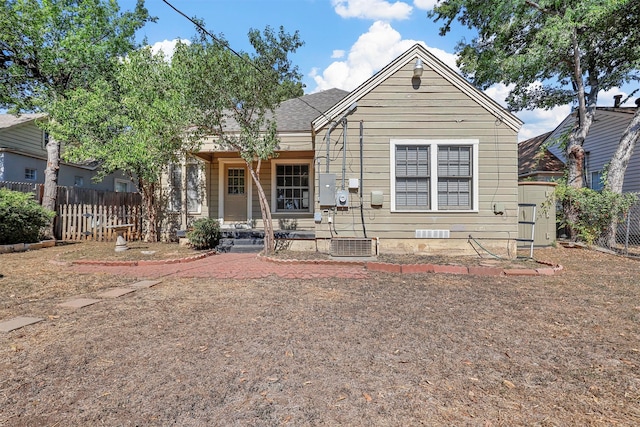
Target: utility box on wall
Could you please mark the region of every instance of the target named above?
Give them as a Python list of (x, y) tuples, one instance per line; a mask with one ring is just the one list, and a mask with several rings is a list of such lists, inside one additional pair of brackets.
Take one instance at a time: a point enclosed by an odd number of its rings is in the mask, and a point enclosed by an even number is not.
[(336, 205), (343, 208), (348, 207), (349, 201), (349, 194), (347, 190), (340, 190), (336, 192)]
[(329, 173), (320, 173), (319, 176), (319, 202), (320, 206), (325, 207), (331, 207), (336, 206), (336, 175)]
[(376, 207), (381, 207), (383, 204), (384, 200), (384, 196), (382, 191), (372, 191), (371, 194), (371, 206)]

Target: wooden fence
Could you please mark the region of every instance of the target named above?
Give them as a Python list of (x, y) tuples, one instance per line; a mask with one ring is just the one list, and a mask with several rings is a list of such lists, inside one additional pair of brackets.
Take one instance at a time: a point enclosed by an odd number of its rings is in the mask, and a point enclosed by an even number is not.
[[(116, 225), (131, 224), (123, 236), (128, 240), (138, 240), (142, 238), (142, 206), (140, 194), (95, 190), (77, 187), (59, 187), (57, 191), (57, 215), (54, 221), (54, 231), (56, 239), (65, 240), (84, 240), (103, 241), (107, 242), (116, 240), (116, 233), (112, 227)], [(43, 191), (43, 184), (0, 182), (0, 188), (4, 187), (16, 191), (34, 194), (35, 201), (41, 202)]]

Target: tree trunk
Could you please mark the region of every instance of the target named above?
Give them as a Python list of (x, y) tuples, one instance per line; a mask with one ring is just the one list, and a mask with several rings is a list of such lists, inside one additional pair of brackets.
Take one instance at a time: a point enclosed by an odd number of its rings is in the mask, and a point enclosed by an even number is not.
[(246, 163), (256, 187), (260, 204), (262, 218), (264, 225), (264, 253), (268, 255), (273, 253), (275, 246), (275, 239), (273, 226), (269, 203), (256, 171), (250, 162), (246, 162)]
[[(56, 211), (58, 177), (60, 158), (60, 143), (52, 138), (50, 138), (46, 146), (47, 152), (47, 165), (45, 171), (45, 179), (43, 196), (42, 201), (42, 206), (52, 211)], [(54, 219), (52, 219), (48, 228), (45, 232), (45, 236), (51, 238), (55, 237), (53, 227)]]
[(583, 187), (584, 177), (584, 160), (585, 154), (583, 144), (585, 138), (581, 128), (577, 128), (570, 134), (566, 149), (567, 169), (567, 185), (577, 189)]
[(605, 188), (617, 194), (621, 194), (623, 186), (625, 173), (634, 150), (637, 141), (640, 134), (640, 108), (639, 108), (625, 130), (622, 136), (616, 151), (609, 164)]
[[(582, 119), (579, 111), (576, 120), (576, 124), (569, 137), (565, 154), (567, 161), (567, 185), (574, 188), (578, 189), (583, 187), (584, 177), (584, 162), (585, 152), (583, 146), (584, 141), (593, 121), (593, 117), (594, 111), (585, 109)], [(565, 203), (563, 210), (566, 220), (571, 240), (576, 240), (577, 236), (577, 232), (572, 225), (577, 223), (579, 210), (573, 208), (572, 203)]]
[[(635, 114), (625, 130), (618, 145), (617, 149), (612, 158), (609, 164), (605, 186), (605, 189), (618, 194), (622, 194), (625, 174), (639, 136), (640, 136), (640, 108), (638, 108)], [(618, 217), (612, 217), (606, 233), (605, 241), (609, 248), (613, 248), (616, 243), (617, 221)]]
[(577, 29), (574, 28), (571, 34), (571, 38), (573, 47), (573, 81), (578, 102), (576, 123), (571, 133), (566, 147), (567, 169), (567, 185), (577, 189), (582, 188), (584, 181), (584, 151), (583, 144), (592, 124), (596, 110), (598, 90), (598, 74), (594, 70), (587, 68), (588, 73), (587, 76), (589, 85), (591, 89), (588, 95), (585, 92), (585, 83), (583, 80), (583, 69), (581, 59), (581, 54), (578, 41)]
[(157, 226), (158, 218), (157, 204), (155, 199), (156, 197), (156, 183), (146, 182), (141, 179), (139, 181), (139, 187), (142, 199), (142, 203), (145, 208), (147, 228), (145, 231), (143, 240), (146, 242), (157, 242), (158, 240)]

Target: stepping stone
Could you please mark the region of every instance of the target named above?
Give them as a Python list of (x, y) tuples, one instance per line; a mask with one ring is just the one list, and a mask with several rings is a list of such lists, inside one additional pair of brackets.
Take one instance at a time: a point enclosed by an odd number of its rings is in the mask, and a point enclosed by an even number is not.
[(117, 298), (121, 296), (125, 295), (129, 293), (135, 292), (135, 289), (127, 288), (114, 288), (112, 289), (107, 291), (97, 295), (99, 296), (97, 297), (104, 298)]
[(77, 299), (71, 300), (61, 304), (58, 305), (62, 307), (73, 308), (82, 308), (99, 302), (102, 300), (96, 299), (78, 298), (80, 299)]
[(0, 331), (5, 332), (10, 332), (17, 329), (33, 324), (40, 322), (44, 320), (43, 318), (27, 317), (17, 317), (0, 323)]
[(149, 288), (161, 282), (160, 280), (155, 281), (151, 280), (143, 280), (145, 281), (139, 281), (129, 286), (134, 289)]

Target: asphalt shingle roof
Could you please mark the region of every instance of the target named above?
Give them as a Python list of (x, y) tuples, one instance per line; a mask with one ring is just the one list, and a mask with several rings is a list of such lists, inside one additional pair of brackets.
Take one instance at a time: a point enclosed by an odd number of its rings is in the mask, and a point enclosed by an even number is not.
[(333, 106), (346, 96), (349, 92), (335, 88), (324, 91), (306, 95), (285, 101), (276, 109), (277, 128), (279, 132), (311, 131), (311, 122)]
[(547, 149), (540, 151), (541, 146), (551, 134), (553, 132), (548, 132), (518, 143), (519, 160), (518, 165), (518, 172), (519, 176), (528, 174), (539, 171), (562, 171), (564, 167), (564, 163), (554, 155)]

